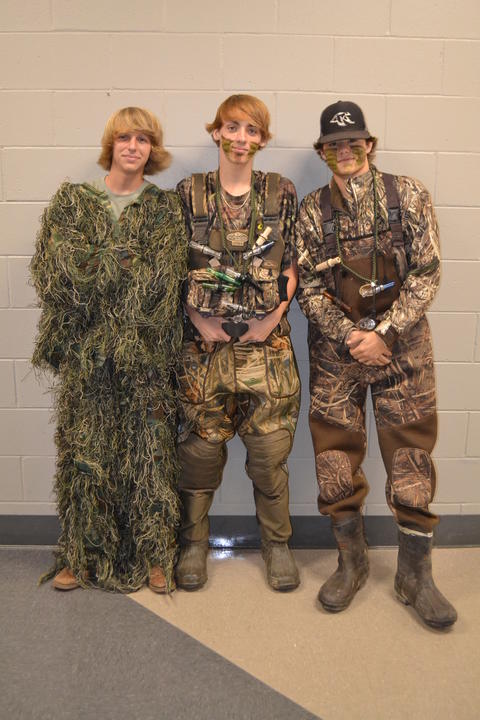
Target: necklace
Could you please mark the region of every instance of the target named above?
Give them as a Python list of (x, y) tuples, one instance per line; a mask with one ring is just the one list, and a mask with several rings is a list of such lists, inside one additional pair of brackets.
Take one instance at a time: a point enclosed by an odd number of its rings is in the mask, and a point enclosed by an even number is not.
[[(243, 257), (243, 253), (237, 253), (233, 254), (228, 247), (226, 241), (226, 233), (222, 211), (222, 196), (219, 178), (219, 174), (217, 171), (216, 176), (216, 191), (215, 195), (217, 211), (223, 247), (231, 259), (235, 270), (243, 272), (245, 269), (245, 261)], [(250, 249), (253, 245), (257, 213), (257, 197), (254, 184), (254, 176), (252, 171), (251, 185), (250, 190), (242, 206), (242, 208), (250, 197), (250, 206), (251, 210), (248, 243)], [(235, 255), (239, 256), (239, 261), (236, 260)], [(239, 209), (235, 206), (235, 210)]]
[(245, 198), (242, 203), (238, 205), (236, 204), (232, 204), (228, 202), (222, 190), (223, 189), (220, 189), (220, 193), (221, 199), (226, 206), (232, 210), (237, 211), (243, 209), (250, 197), (251, 192), (251, 188), (250, 188), (247, 193)]

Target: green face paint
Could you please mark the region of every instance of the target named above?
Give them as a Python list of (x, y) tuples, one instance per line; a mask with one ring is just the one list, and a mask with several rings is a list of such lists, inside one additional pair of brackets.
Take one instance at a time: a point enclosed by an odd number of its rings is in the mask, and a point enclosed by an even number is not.
[(338, 168), (337, 161), (337, 151), (333, 149), (324, 150), (326, 161), (328, 166), (333, 173), (337, 173), (336, 172)]
[[(366, 148), (362, 146), (350, 146), (353, 158), (350, 162), (355, 164), (355, 171), (360, 169), (364, 164), (367, 156)], [(333, 173), (338, 173), (339, 169), (338, 162), (338, 158), (337, 154), (340, 150), (332, 148), (329, 148), (324, 150), (326, 161), (328, 166)]]
[[(221, 136), (221, 146), (225, 154), (228, 155), (232, 153), (233, 140), (229, 140)], [(260, 143), (250, 142), (247, 154), (249, 158), (253, 157), (260, 148)]]
[(351, 147), (352, 153), (357, 163), (361, 166), (363, 165), (367, 156), (366, 150), (367, 149), (361, 146), (357, 146), (352, 148)]
[(223, 151), (228, 155), (231, 151), (233, 141), (225, 139), (223, 136), (221, 139), (221, 143)]

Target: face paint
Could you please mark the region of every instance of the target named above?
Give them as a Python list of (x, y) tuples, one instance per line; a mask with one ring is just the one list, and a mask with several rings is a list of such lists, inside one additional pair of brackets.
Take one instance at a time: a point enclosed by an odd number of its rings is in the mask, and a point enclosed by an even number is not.
[[(362, 146), (349, 146), (353, 157), (348, 164), (356, 166), (354, 168), (349, 170), (347, 174), (351, 174), (362, 168), (365, 163), (367, 156), (366, 148)], [(324, 151), (326, 162), (331, 171), (336, 174), (342, 173), (342, 169), (346, 166), (343, 164), (339, 169), (338, 160), (338, 153), (340, 152), (340, 148), (325, 148)]]
[(223, 151), (228, 155), (231, 151), (233, 141), (227, 139), (222, 136), (221, 139), (221, 143)]
[[(221, 145), (224, 152), (227, 156), (232, 154), (232, 149), (234, 141), (221, 136)], [(247, 155), (249, 158), (253, 157), (260, 148), (260, 143), (250, 142), (249, 145)]]
[(351, 148), (352, 152), (352, 153), (356, 161), (359, 165), (363, 165), (367, 156), (366, 150), (367, 149), (362, 146), (358, 146)]
[(337, 151), (332, 149), (326, 149), (324, 151), (327, 165), (333, 173), (337, 173), (336, 172), (338, 168), (337, 161)]

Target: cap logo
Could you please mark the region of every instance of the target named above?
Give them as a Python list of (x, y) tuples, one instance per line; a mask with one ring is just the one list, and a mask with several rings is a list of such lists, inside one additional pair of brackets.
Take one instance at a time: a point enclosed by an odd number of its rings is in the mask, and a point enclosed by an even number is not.
[(354, 125), (355, 121), (350, 118), (350, 112), (337, 112), (334, 116), (330, 121), (331, 124), (336, 124), (341, 127), (345, 127), (348, 125)]

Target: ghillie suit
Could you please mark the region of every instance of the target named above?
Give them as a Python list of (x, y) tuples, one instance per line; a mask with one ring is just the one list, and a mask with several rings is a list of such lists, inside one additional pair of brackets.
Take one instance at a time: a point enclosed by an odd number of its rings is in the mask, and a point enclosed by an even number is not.
[(149, 183), (116, 221), (106, 194), (87, 184), (63, 184), (45, 211), (31, 267), (32, 278), (39, 297), (42, 313), (32, 362), (36, 368), (52, 370), (56, 378), (54, 389), (57, 426), (56, 439), (58, 454), (55, 488), (62, 530), (54, 568), (42, 579), (47, 580), (64, 567), (68, 567), (83, 585), (124, 592), (139, 589), (147, 580), (151, 566), (161, 565), (171, 590), (176, 549), (175, 534), (179, 515), (175, 442), (176, 411), (173, 378), (182, 338), (179, 308), (180, 284), (186, 273), (187, 250), (183, 218), (178, 197)]

